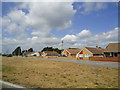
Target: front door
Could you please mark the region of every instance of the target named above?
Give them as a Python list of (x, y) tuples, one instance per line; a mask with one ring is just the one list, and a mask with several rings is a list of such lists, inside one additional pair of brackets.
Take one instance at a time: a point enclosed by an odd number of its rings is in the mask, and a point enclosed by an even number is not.
[(79, 54), (79, 58), (82, 59), (83, 59), (83, 54)]
[(79, 59), (83, 59), (83, 51), (80, 51), (79, 55)]

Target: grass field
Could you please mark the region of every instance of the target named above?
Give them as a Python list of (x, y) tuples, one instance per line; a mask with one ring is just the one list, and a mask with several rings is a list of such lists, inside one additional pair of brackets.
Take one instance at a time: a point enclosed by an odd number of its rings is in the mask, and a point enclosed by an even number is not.
[(118, 69), (114, 68), (99, 67), (95, 67), (86, 65), (82, 65), (78, 64), (65, 62), (55, 61), (44, 60), (36, 59), (14, 58), (16, 57), (3, 57), (2, 60), (2, 78), (5, 82), (6, 81), (17, 84), (27, 87), (40, 88), (118, 88)]

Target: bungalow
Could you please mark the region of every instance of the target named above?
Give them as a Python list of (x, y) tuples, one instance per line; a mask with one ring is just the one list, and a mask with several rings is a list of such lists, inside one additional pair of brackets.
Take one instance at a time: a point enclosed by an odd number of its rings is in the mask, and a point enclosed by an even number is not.
[(23, 56), (40, 56), (40, 52), (25, 52), (24, 51)]
[(76, 54), (81, 50), (79, 49), (64, 49), (61, 54), (62, 55), (74, 57), (76, 57)]
[(106, 48), (104, 52), (105, 56), (108, 57), (120, 57), (120, 43), (109, 43)]
[(41, 54), (41, 56), (58, 56), (59, 54), (55, 51), (43, 51)]
[(89, 60), (89, 57), (103, 57), (103, 50), (101, 50), (97, 48), (90, 47), (86, 47), (84, 48), (80, 51), (79, 52), (76, 56), (77, 59), (80, 59)]

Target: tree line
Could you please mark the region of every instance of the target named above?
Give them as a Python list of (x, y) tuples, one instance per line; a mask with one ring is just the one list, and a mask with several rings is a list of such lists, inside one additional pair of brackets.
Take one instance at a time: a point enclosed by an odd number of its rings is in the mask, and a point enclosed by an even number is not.
[[(24, 50), (22, 51), (20, 46), (18, 46), (12, 53), (12, 55), (19, 56), (17, 55), (21, 55), (25, 52), (33, 52), (34, 51), (33, 48), (29, 48), (28, 50)], [(46, 51), (55, 51), (60, 54), (61, 54), (61, 51), (63, 51), (57, 48), (50, 47), (46, 47), (42, 49), (41, 52)]]
[(15, 56), (21, 55), (25, 52), (33, 52), (33, 48), (29, 48), (31, 49), (21, 51), (21, 47), (17, 47), (12, 53), (12, 55), (17, 55)]

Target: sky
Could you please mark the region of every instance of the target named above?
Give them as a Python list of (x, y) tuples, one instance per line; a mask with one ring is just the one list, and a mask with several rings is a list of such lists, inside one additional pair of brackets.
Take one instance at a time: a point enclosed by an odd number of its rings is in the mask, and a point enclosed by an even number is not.
[(2, 38), (0, 38), (1, 41), (2, 39), (2, 53), (11, 53), (15, 48), (19, 46), (24, 50), (31, 48), (32, 48), (36, 51), (40, 51), (45, 47), (52, 47), (61, 49), (62, 48), (61, 41), (63, 40), (64, 44), (63, 45), (64, 49), (71, 48), (80, 48), (80, 49), (87, 46), (89, 47), (93, 47), (98, 46), (104, 48), (108, 45), (108, 43), (114, 42), (118, 42), (118, 3), (116, 2), (2, 2), (2, 15), (0, 18), (2, 21), (2, 33)]

